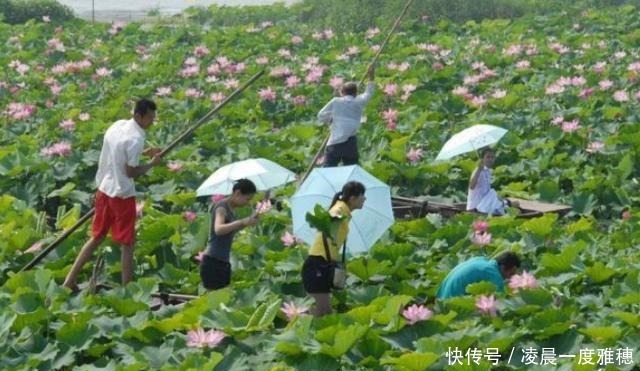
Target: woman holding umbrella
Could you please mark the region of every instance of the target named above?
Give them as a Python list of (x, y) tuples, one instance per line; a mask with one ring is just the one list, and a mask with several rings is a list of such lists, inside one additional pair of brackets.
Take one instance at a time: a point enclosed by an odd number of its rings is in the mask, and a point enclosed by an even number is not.
[(315, 300), (315, 307), (312, 312), (315, 316), (320, 317), (331, 313), (331, 289), (333, 285), (333, 276), (332, 271), (339, 255), (339, 247), (346, 248), (346, 239), (349, 232), (349, 224), (352, 212), (363, 207), (365, 200), (365, 188), (362, 183), (355, 181), (350, 181), (343, 186), (342, 190), (335, 194), (329, 209), (330, 216), (342, 218), (335, 236), (328, 237), (319, 231), (302, 268), (302, 276), (304, 288)]
[(487, 147), (482, 150), (480, 154), (481, 158), (478, 167), (474, 172), (471, 177), (469, 185), (467, 203), (467, 210), (473, 210), (490, 215), (504, 215), (506, 212), (506, 207), (511, 206), (510, 200), (500, 198), (495, 190), (491, 186), (491, 169), (495, 160), (495, 154), (493, 150)]
[(221, 289), (229, 285), (231, 278), (231, 266), (229, 262), (231, 248), (234, 236), (236, 232), (246, 227), (256, 225), (258, 221), (258, 214), (255, 210), (250, 216), (242, 219), (236, 219), (234, 212), (236, 208), (245, 206), (249, 204), (257, 191), (255, 184), (249, 179), (238, 179), (233, 186), (232, 194), (213, 206), (211, 228), (207, 251), (203, 256), (200, 268), (200, 274), (204, 287), (211, 290)]

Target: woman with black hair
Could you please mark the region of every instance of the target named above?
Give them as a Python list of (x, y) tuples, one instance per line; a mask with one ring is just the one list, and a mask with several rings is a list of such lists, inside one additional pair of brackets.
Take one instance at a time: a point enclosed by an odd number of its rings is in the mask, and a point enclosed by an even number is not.
[[(362, 208), (365, 201), (365, 187), (361, 182), (351, 181), (344, 185), (341, 191), (335, 194), (328, 212), (334, 217), (341, 217), (342, 220), (337, 230), (336, 236), (323, 236), (322, 232), (318, 232), (315, 240), (304, 263), (302, 270), (302, 276), (304, 288), (315, 300), (315, 307), (311, 312), (318, 317), (332, 313), (331, 304), (332, 272), (333, 268), (330, 263), (338, 260), (341, 253), (340, 248), (346, 248), (346, 243), (352, 211)], [(326, 255), (328, 251), (330, 256)]]
[(248, 226), (256, 225), (258, 221), (258, 215), (255, 211), (248, 217), (241, 219), (236, 219), (234, 212), (236, 208), (245, 206), (249, 204), (257, 191), (254, 183), (247, 179), (240, 179), (234, 184), (231, 195), (214, 205), (211, 210), (212, 216), (211, 227), (207, 250), (203, 257), (200, 268), (200, 274), (204, 287), (211, 290), (221, 289), (229, 285), (231, 278), (231, 266), (229, 262), (231, 247), (235, 233)]

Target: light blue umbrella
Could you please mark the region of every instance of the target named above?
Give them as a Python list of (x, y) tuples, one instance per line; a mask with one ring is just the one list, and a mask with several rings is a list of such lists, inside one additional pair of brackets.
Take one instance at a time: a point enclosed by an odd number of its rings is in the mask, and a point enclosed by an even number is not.
[(311, 245), (314, 241), (318, 232), (305, 221), (306, 212), (312, 212), (316, 204), (328, 208), (335, 194), (341, 190), (345, 183), (352, 181), (361, 182), (365, 187), (366, 200), (362, 209), (353, 211), (347, 238), (347, 250), (351, 253), (366, 252), (394, 222), (394, 217), (389, 186), (379, 180), (358, 166), (351, 166), (320, 168), (315, 168), (291, 199), (291, 203), (294, 235)]

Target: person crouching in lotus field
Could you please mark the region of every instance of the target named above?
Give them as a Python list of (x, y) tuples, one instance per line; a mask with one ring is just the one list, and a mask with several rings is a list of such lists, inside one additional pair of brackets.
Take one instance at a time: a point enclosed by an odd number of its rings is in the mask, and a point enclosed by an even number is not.
[(437, 299), (445, 299), (453, 297), (466, 295), (466, 287), (471, 284), (483, 281), (487, 281), (494, 284), (499, 292), (504, 292), (505, 286), (504, 281), (512, 277), (520, 267), (520, 258), (514, 253), (510, 252), (506, 252), (494, 259), (489, 259), (485, 257), (474, 257), (457, 265), (445, 278), (439, 288), (436, 295)]

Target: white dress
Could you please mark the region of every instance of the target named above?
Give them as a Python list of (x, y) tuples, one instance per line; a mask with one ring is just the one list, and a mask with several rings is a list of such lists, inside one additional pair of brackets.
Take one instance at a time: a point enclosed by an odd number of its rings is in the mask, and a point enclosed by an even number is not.
[(468, 190), (467, 206), (466, 209), (471, 210), (475, 209), (479, 212), (492, 215), (501, 215), (505, 214), (505, 203), (497, 194), (495, 190), (491, 188), (491, 173), (489, 169), (484, 166), (480, 171), (475, 188)]

